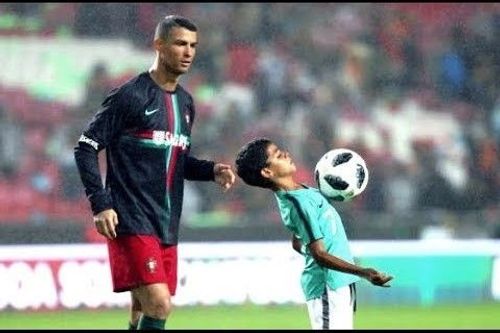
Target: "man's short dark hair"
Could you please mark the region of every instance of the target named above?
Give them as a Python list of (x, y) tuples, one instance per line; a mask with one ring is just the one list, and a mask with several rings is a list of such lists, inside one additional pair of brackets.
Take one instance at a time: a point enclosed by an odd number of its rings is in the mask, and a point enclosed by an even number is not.
[(194, 32), (198, 31), (197, 26), (189, 19), (179, 15), (168, 15), (161, 20), (156, 26), (154, 39), (158, 39), (167, 40), (169, 36), (170, 32), (173, 27), (180, 27)]
[(273, 182), (261, 175), (261, 170), (267, 166), (267, 161), (268, 157), (267, 153), (267, 149), (273, 142), (266, 138), (257, 138), (248, 143), (240, 149), (237, 155), (235, 163), (236, 167), (236, 171), (238, 175), (246, 184), (264, 188), (271, 188), (274, 186)]

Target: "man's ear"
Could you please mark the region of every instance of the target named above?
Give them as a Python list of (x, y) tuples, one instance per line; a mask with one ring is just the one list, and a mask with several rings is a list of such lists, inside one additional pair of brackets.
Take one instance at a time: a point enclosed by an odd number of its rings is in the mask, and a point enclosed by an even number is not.
[(156, 51), (159, 51), (162, 45), (163, 41), (160, 39), (158, 38), (153, 41), (153, 46)]

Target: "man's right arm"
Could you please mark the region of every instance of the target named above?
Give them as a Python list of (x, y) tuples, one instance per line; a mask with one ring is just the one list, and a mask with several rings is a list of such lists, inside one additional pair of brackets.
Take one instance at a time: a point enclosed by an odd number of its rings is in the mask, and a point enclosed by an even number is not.
[(87, 197), (90, 202), (92, 211), (94, 215), (98, 214), (100, 212), (113, 207), (111, 197), (104, 187), (100, 172), (98, 160), (99, 144), (95, 141), (84, 134), (82, 134), (77, 145), (74, 149), (74, 156), (85, 191)]
[(91, 121), (80, 137), (77, 144), (74, 149), (74, 156), (87, 197), (90, 202), (92, 211), (94, 215), (113, 207), (111, 196), (105, 188), (101, 177), (98, 159), (98, 153), (103, 149), (119, 134), (123, 127), (128, 103), (131, 103), (131, 98), (127, 96), (123, 89), (115, 89), (108, 95)]

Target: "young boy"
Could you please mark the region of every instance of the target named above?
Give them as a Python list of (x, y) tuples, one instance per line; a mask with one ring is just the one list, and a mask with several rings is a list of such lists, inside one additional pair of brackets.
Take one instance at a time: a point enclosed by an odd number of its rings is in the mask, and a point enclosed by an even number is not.
[(386, 283), (394, 278), (370, 268), (361, 267), (355, 264), (348, 243), (344, 228), (340, 217), (335, 209), (325, 197), (317, 189), (297, 183), (294, 179), (296, 168), (289, 154), (267, 138), (258, 138), (246, 144), (239, 152), (236, 159), (236, 170), (238, 175), (246, 184), (271, 190), (277, 199), (278, 207), (285, 227), (292, 232), (292, 244), (294, 249), (305, 256), (305, 267), (302, 274), (301, 283), (306, 300), (312, 329), (353, 329), (353, 318), (356, 306), (355, 282), (363, 278), (378, 286), (389, 287)]

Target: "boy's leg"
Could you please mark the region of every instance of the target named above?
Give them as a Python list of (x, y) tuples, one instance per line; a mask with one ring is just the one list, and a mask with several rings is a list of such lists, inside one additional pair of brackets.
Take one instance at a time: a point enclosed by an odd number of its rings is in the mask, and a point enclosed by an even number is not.
[(333, 290), (326, 286), (325, 291), (321, 297), (307, 301), (308, 312), (312, 329), (353, 329), (354, 306), (355, 302), (354, 295), (350, 286), (346, 286)]

